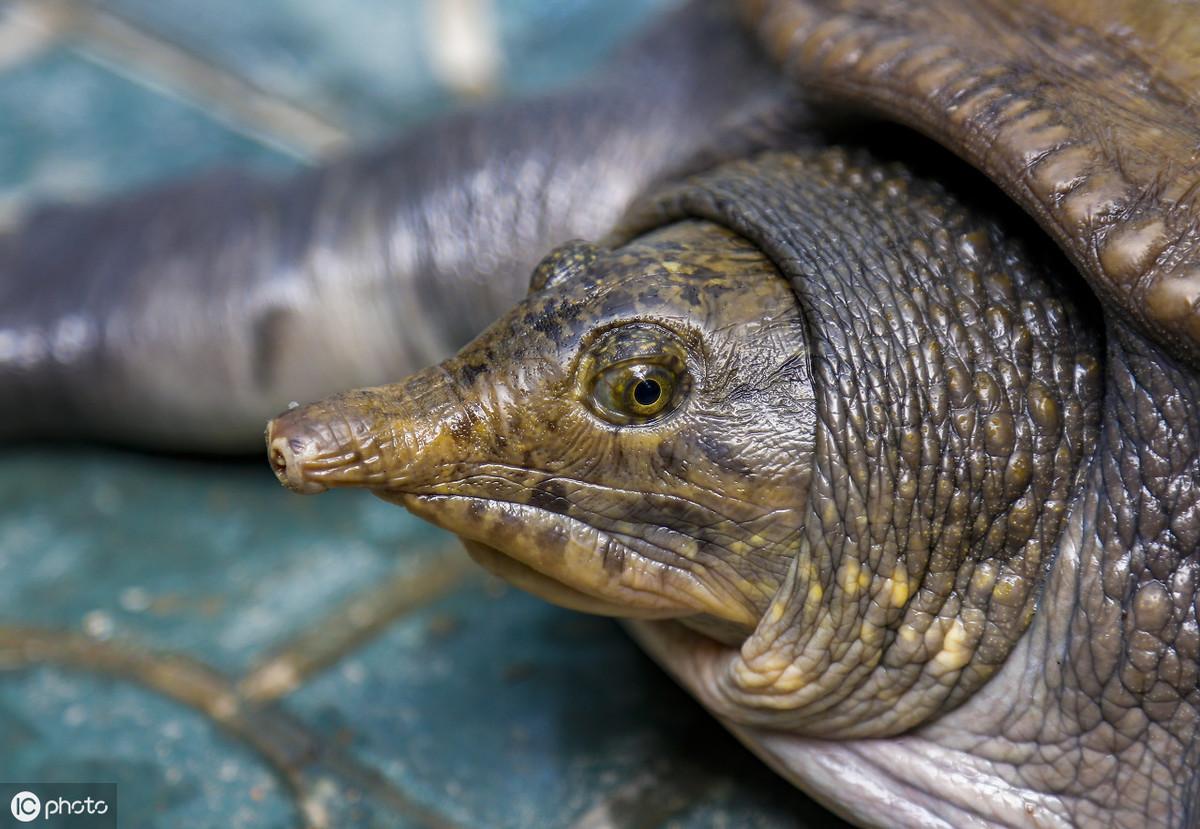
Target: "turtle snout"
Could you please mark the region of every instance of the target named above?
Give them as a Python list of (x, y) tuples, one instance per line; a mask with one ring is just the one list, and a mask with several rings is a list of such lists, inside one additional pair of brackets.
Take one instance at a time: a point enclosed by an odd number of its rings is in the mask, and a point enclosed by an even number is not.
[(270, 422), (267, 427), (267, 441), (270, 464), (277, 478), (285, 487), (299, 494), (317, 494), (327, 490), (327, 486), (305, 477), (305, 460), (318, 454), (315, 435), (299, 433), (294, 423), (288, 422), (287, 415)]
[(289, 489), (300, 494), (318, 494), (332, 487), (361, 486), (379, 483), (378, 454), (373, 432), (373, 424), (339, 396), (309, 406), (293, 408), (268, 423), (266, 438), (270, 464), (280, 482)]
[(347, 391), (306, 406), (294, 406), (267, 424), (266, 439), (270, 464), (280, 482), (295, 493), (314, 494), (333, 488), (356, 487), (377, 491), (410, 492), (436, 483), (463, 458), (463, 440), (477, 440), (480, 428), (471, 427), (463, 410), (461, 392), (452, 387), (447, 370), (438, 365), (395, 384)]
[(298, 409), (284, 414), (269, 422), (267, 426), (266, 438), (270, 465), (280, 483), (294, 492), (301, 494), (317, 494), (328, 490), (327, 486), (309, 477), (308, 472), (312, 461), (319, 459), (323, 454), (321, 436), (306, 419)]

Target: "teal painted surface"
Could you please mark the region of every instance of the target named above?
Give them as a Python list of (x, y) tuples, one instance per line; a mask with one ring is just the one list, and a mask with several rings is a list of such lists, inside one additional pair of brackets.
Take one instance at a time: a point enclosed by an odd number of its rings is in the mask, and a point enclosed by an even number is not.
[[(641, 653), (615, 623), (555, 608), (475, 574), (384, 628), (374, 640), (346, 642), (295, 689), (263, 704), (236, 697), (249, 726), (221, 725), (231, 712), (217, 704), (251, 668), (299, 636), (354, 623), (341, 609), (396, 577), (415, 579), (447, 559), (447, 536), (360, 492), (301, 499), (279, 489), (264, 462), (221, 463), (88, 448), (38, 447), (0, 450), (0, 777), (12, 780), (95, 779), (119, 783), (123, 826), (158, 829), (295, 826), (308, 819), (336, 827), (564, 827), (600, 820), (617, 827), (776, 827), (833, 825), (814, 806), (760, 765)], [(380, 0), (95, 0), (268, 91), (324, 114), (352, 135), (374, 137), (456, 104), (428, 68), (418, 3)], [(0, 75), (0, 198), (33, 200), (70, 194), (108, 192), (231, 162), (274, 171), (295, 168), (294, 162), (163, 91), (155, 77), (134, 81), (59, 46)], [(578, 76), (666, 2), (658, 0), (516, 0), (497, 3), (505, 69), (500, 88), (533, 89)], [(28, 625), (86, 646), (66, 659), (22, 646)], [(216, 689), (187, 706), (150, 687), (166, 676), (186, 693), (204, 685), (174, 662), (179, 656)], [(159, 680), (91, 663), (122, 649), (135, 654)]]
[(230, 162), (279, 173), (296, 167), (296, 161), (235, 132), (194, 107), (121, 76), (61, 46), (0, 76), (0, 199), (77, 199), (125, 189)]
[[(785, 827), (813, 807), (763, 768), (637, 649), (614, 621), (568, 612), (476, 575), (453, 593), (398, 620), (374, 641), (350, 651), (285, 698), (282, 707), (321, 741), (344, 749), (410, 799), (457, 826), (569, 827), (615, 798), (638, 817), (616, 825)], [(98, 643), (127, 643), (199, 658), (233, 680), (281, 642), (389, 576), (415, 570), (444, 554), (443, 535), (369, 495), (343, 492), (306, 500), (283, 492), (263, 465), (163, 459), (103, 450), (25, 450), (0, 459), (0, 623), (84, 630)], [(0, 675), (0, 778), (31, 780), (82, 778), (118, 782), (132, 827), (290, 826), (297, 806), (272, 770), (245, 743), (213, 727), (202, 715), (125, 681), (53, 668)], [(355, 795), (331, 797), (328, 807), (349, 826), (419, 826), (332, 772)]]
[(109, 8), (221, 66), (231, 69), (261, 88), (300, 104), (348, 128), (359, 137), (378, 136), (446, 107), (451, 101), (430, 72), (424, 43), (426, 32), (420, 2), (413, 0), (206, 0), (202, 4), (185, 0), (103, 0), (98, 5)]
[[(280, 829), (296, 825), (295, 807), (278, 779), (255, 754), (215, 732), (208, 720), (193, 711), (131, 685), (49, 669), (41, 669), (5, 678), (0, 684), (0, 775), (4, 781), (71, 782), (116, 782), (121, 829), (206, 829), (220, 825), (234, 829)], [(0, 826), (5, 824), (7, 809), (0, 813)]]
[[(110, 9), (251, 80), (260, 87), (304, 106), (344, 126), (360, 138), (378, 137), (454, 105), (452, 96), (429, 68), (430, 23), (425, 0), (211, 0), (98, 0), (97, 4)], [(541, 89), (583, 75), (640, 25), (670, 3), (663, 0), (554, 0), (504, 0), (494, 3), (502, 66), (495, 87), (502, 91)]]
[(458, 825), (502, 828), (571, 826), (616, 794), (626, 794), (643, 826), (790, 826), (809, 806), (800, 795), (770, 775), (628, 640), (614, 621), (559, 610), (512, 589), (497, 593), (475, 588), (463, 590), (399, 623), (364, 651), (297, 692), (290, 701), (307, 719), (355, 734), (357, 752), (413, 797), (437, 806)]
[(579, 77), (610, 53), (641, 26), (652, 20), (656, 14), (679, 5), (681, 0), (612, 0), (601, 5), (592, 0), (563, 0), (559, 3), (540, 0), (505, 0), (496, 4), (503, 11), (498, 22), (506, 63), (505, 81), (507, 89), (522, 91), (536, 90)]
[(373, 497), (344, 491), (319, 499), (298, 499), (280, 488), (265, 464), (172, 460), (100, 450), (68, 451), (10, 451), (0, 462), (0, 601), (4, 619), (42, 625), (64, 625), (98, 631), (103, 638), (129, 636), (148, 646), (186, 651), (229, 673), (243, 671), (266, 649), (379, 580), (425, 565), (447, 543), (444, 534)]

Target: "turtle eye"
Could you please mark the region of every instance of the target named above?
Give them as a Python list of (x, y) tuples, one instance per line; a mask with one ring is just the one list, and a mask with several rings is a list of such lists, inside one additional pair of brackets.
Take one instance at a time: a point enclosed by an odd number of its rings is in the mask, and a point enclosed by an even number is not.
[(657, 421), (673, 412), (683, 400), (690, 386), (685, 350), (673, 334), (656, 326), (637, 325), (611, 331), (591, 349), (588, 362), (593, 369), (587, 401), (595, 413), (609, 422), (621, 425), (641, 425)]
[(638, 363), (614, 366), (597, 375), (592, 394), (592, 399), (597, 412), (613, 422), (628, 423), (644, 423), (660, 417), (677, 402), (678, 379), (665, 366)]

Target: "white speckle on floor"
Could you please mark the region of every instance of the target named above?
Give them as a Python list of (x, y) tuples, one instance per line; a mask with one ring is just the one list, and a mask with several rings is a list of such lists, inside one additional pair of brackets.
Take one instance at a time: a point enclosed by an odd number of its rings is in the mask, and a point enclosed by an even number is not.
[(120, 606), (125, 610), (131, 613), (136, 613), (143, 612), (149, 608), (151, 604), (151, 598), (149, 593), (144, 588), (132, 586), (125, 589), (120, 593), (119, 600)]
[(110, 613), (103, 610), (93, 610), (83, 616), (83, 630), (91, 637), (103, 640), (111, 638), (115, 629), (115, 623)]

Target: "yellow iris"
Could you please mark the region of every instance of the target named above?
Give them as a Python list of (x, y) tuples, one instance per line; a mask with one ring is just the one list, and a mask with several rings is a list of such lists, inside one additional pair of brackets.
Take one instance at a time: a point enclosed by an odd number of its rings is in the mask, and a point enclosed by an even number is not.
[(674, 373), (664, 366), (646, 363), (627, 363), (611, 367), (598, 374), (593, 389), (593, 401), (598, 412), (617, 422), (647, 422), (664, 414), (677, 400), (678, 380)]
[(589, 406), (599, 417), (618, 425), (642, 425), (662, 419), (679, 407), (691, 389), (687, 350), (679, 336), (672, 331), (656, 324), (637, 322), (604, 331), (596, 340), (585, 347), (584, 355), (579, 364), (584, 384), (581, 389)]

